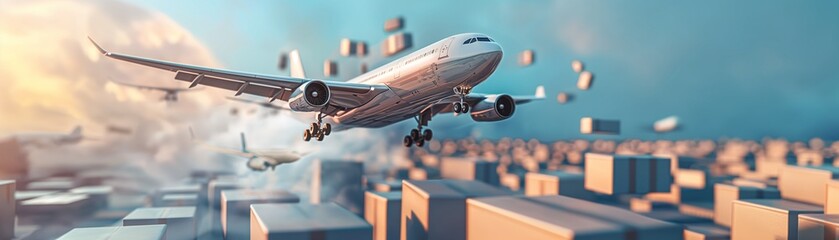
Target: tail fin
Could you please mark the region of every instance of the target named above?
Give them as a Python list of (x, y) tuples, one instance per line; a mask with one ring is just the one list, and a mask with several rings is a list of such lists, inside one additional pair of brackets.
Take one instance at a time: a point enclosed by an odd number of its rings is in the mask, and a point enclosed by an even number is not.
[(242, 133), (240, 133), (241, 139), (242, 148), (242, 152), (246, 153), (248, 152), (247, 147), (246, 138), (245, 140), (245, 135), (242, 131)]
[(74, 127), (72, 131), (71, 130), (70, 135), (75, 136), (81, 136), (82, 134), (82, 128), (81, 126), (78, 126)]
[(305, 73), (300, 56), (299, 51), (295, 49), (289, 53), (289, 63), (290, 73), (291, 77), (298, 78), (305, 78)]
[(538, 98), (545, 98), (545, 91), (544, 86), (541, 86), (541, 85), (536, 88), (535, 97)]

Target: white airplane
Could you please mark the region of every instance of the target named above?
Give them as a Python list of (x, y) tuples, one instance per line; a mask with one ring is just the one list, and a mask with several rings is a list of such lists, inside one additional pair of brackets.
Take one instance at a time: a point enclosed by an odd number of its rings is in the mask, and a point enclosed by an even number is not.
[(178, 93), (183, 92), (194, 90), (194, 89), (185, 88), (163, 87), (156, 86), (140, 85), (123, 82), (119, 81), (111, 80), (111, 81), (121, 85), (132, 87), (144, 90), (148, 90), (159, 91), (164, 92), (164, 96), (160, 100), (167, 102), (176, 102), (178, 99)]
[(15, 139), (19, 144), (26, 146), (45, 147), (71, 144), (75, 144), (87, 138), (82, 135), (82, 126), (75, 126), (69, 134), (53, 133), (20, 133), (9, 136), (9, 138)]
[(287, 101), (290, 109), (296, 112), (312, 112), (316, 120), (304, 133), (304, 141), (315, 137), (319, 142), (332, 132), (356, 127), (373, 128), (381, 127), (412, 118), (416, 119), (417, 125), (402, 142), (407, 148), (414, 144), (419, 147), (432, 138), (432, 130), (423, 128), (436, 114), (453, 112), (457, 114), (470, 112), (471, 118), (476, 121), (499, 121), (511, 117), (515, 111), (516, 105), (544, 98), (544, 90), (540, 85), (534, 96), (512, 96), (505, 94), (483, 94), (471, 93), (472, 88), (486, 80), (495, 70), (504, 55), (501, 46), (486, 35), (477, 33), (466, 33), (448, 37), (380, 67), (345, 82), (332, 81), (306, 78), (303, 70), (298, 51), (293, 51), (289, 54), (291, 77), (274, 76), (203, 67), (150, 59), (106, 51), (90, 38), (90, 40), (102, 54), (111, 58), (175, 72), (175, 79), (190, 82), (190, 88), (200, 84), (235, 91), (236, 96), (246, 93), (267, 98), (269, 103), (277, 99)]
[[(248, 149), (244, 133), (241, 133), (241, 140), (242, 146), (241, 150), (237, 150), (213, 146), (205, 143), (196, 141), (198, 143), (203, 147), (215, 152), (244, 158), (248, 160), (246, 166), (250, 169), (256, 171), (264, 171), (270, 168), (274, 170), (278, 165), (295, 162), (307, 155), (306, 153), (301, 153), (296, 151), (283, 149)], [(190, 128), (190, 132), (194, 140), (194, 134)]]

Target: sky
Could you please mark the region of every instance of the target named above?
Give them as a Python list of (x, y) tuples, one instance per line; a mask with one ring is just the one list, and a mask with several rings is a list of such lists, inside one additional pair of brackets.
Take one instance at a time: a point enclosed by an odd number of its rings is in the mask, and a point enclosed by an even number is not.
[[(839, 15), (835, 13), (839, 2), (739, 1), (508, 1), (498, 0), (424, 1), (210, 1), (122, 0), (127, 3), (164, 14), (189, 32), (212, 53), (219, 65), (229, 69), (287, 76), (276, 68), (278, 52), (300, 49), (309, 77), (322, 78), (323, 59), (338, 59), (340, 75), (330, 80), (346, 80), (357, 74), (360, 61), (375, 67), (393, 59), (380, 57), (377, 45), (388, 35), (382, 30), (383, 20), (398, 16), (406, 17), (406, 31), (413, 34), (416, 49), (456, 33), (477, 32), (488, 34), (503, 46), (505, 54), (499, 69), (473, 92), (487, 93), (532, 94), (536, 86), (544, 85), (549, 96), (545, 101), (520, 106), (512, 119), (491, 123), (475, 123), (467, 117), (440, 116), (429, 124), (439, 137), (477, 136), (490, 138), (513, 137), (544, 139), (602, 138), (609, 139), (635, 138), (650, 139), (733, 138), (756, 139), (775, 136), (799, 141), (819, 137), (829, 140), (839, 139), (839, 84), (835, 70), (839, 59)], [(583, 117), (621, 120), (621, 135), (584, 135), (579, 133), (579, 120)], [(368, 41), (374, 53), (363, 59), (340, 57), (338, 49), (340, 39), (345, 37)], [(571, 70), (570, 62), (578, 58), (595, 77), (593, 87), (585, 92), (576, 88), (577, 75)], [(683, 127), (676, 132), (657, 134), (649, 130), (654, 120), (677, 115)], [(536, 51), (536, 64), (524, 68), (517, 65), (515, 56), (525, 48)], [(557, 103), (554, 96), (561, 91), (575, 94), (573, 102), (563, 105)], [(388, 129), (405, 134), (414, 124), (407, 121)]]

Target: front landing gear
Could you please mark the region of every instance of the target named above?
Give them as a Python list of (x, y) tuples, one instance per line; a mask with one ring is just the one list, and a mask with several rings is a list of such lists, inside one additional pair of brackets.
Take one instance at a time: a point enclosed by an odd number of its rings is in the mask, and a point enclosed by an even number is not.
[(454, 113), (464, 113), (464, 114), (469, 112), (470, 108), (469, 103), (465, 102), (465, 98), (470, 92), (471, 94), (471, 87), (467, 86), (458, 86), (453, 88), (454, 93), (459, 97), (459, 101), (457, 102), (452, 103), (452, 109)]
[(403, 145), (406, 147), (410, 147), (415, 144), (418, 147), (423, 147), (426, 141), (430, 141), (433, 136), (432, 130), (428, 129), (423, 129), (423, 126), (427, 126), (427, 122), (431, 120), (430, 119), (431, 114), (426, 112), (427, 113), (422, 113), (416, 118), (418, 125), (417, 129), (412, 129), (408, 135), (403, 138)]
[(330, 135), (332, 128), (330, 123), (323, 124), (322, 121), (324, 114), (320, 112), (317, 117), (317, 122), (311, 124), (310, 128), (304, 130), (303, 137), (304, 141), (309, 141), (313, 138), (318, 141), (322, 141), (326, 136)]

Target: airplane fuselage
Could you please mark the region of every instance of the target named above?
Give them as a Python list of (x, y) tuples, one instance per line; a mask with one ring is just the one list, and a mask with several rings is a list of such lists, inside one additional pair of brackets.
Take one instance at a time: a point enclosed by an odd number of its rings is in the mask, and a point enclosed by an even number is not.
[(467, 33), (456, 35), (446, 38), (348, 81), (358, 83), (386, 85), (389, 90), (379, 94), (370, 101), (354, 109), (325, 118), (325, 122), (332, 124), (335, 130), (343, 130), (355, 127), (375, 128), (385, 126), (417, 116), (421, 110), (442, 99), (457, 97), (452, 88), (459, 86), (473, 87), (487, 79), (496, 69), (503, 55), (502, 47), (492, 40), (468, 42), (472, 38), (489, 39), (485, 34)]

